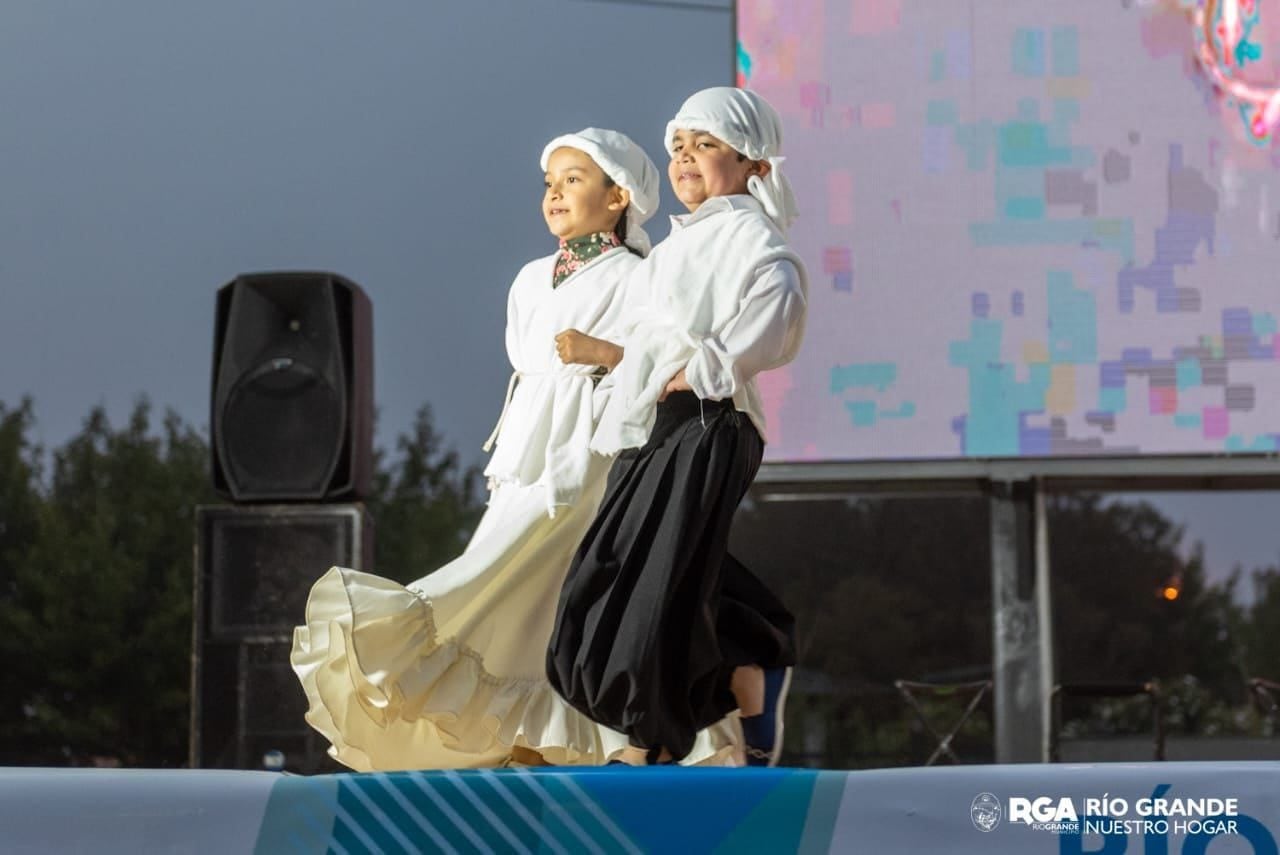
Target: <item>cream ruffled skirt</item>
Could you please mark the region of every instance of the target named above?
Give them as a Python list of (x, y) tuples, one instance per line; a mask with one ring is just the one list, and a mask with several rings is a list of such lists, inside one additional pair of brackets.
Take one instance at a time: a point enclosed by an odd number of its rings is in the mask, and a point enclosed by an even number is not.
[[(562, 582), (571, 559), (600, 502), (609, 460), (597, 457), (595, 471), (580, 501), (549, 518), (542, 487), (498, 486), (467, 550), (457, 560), (406, 586), (372, 574), (334, 566), (314, 585), (307, 603), (305, 625), (295, 628), (291, 660), (309, 699), (307, 721), (331, 742), (330, 755), (357, 771), (498, 766), (516, 745), (536, 750), (552, 765), (603, 764), (627, 746), (625, 735), (596, 724), (561, 699), (545, 680), (545, 659)], [(728, 765), (741, 741), (736, 714), (701, 732), (685, 764)]]

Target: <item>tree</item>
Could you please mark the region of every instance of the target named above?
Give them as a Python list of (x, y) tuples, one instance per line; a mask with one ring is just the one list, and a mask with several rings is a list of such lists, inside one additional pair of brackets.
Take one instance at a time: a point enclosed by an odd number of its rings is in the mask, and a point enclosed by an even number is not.
[[(1186, 559), (1179, 553), (1184, 530), (1145, 502), (1108, 502), (1095, 494), (1073, 494), (1055, 497), (1050, 506), (1050, 563), (1053, 580), (1055, 649), (1060, 682), (1131, 682), (1193, 674), (1213, 693), (1224, 698), (1241, 699), (1243, 686), (1238, 640), (1233, 637), (1232, 626), (1236, 624), (1231, 586), (1211, 586), (1206, 582), (1202, 551), (1196, 548)], [(1176, 599), (1168, 600), (1161, 593), (1167, 586), (1177, 589)]]
[(871, 498), (846, 501), (760, 502), (744, 507), (735, 522), (731, 549), (776, 592), (798, 617), (799, 655), (806, 668), (818, 668), (837, 681), (888, 686), (894, 680), (989, 666), (991, 641), (989, 623), (990, 577), (986, 506), (981, 500), (924, 497), (908, 499)]
[[(30, 400), (15, 408), (0, 407), (0, 658), (0, 763), (82, 763), (103, 755), (127, 765), (176, 766), (185, 762), (188, 733), (194, 514), (196, 505), (218, 501), (210, 486), (208, 442), (171, 412), (154, 431), (149, 403), (141, 400), (122, 429), (113, 428), (101, 407), (92, 410), (78, 434), (54, 452), (48, 483), (43, 482), (39, 451), (28, 438), (34, 417)], [(378, 453), (374, 492), (367, 502), (374, 518), (380, 569), (401, 580), (417, 578), (461, 553), (481, 510), (479, 471), (461, 465), (456, 454), (445, 449), (426, 406), (419, 411), (411, 433), (397, 437), (397, 457), (388, 468), (385, 454)]]
[(113, 431), (102, 408), (92, 410), (80, 433), (54, 454), (52, 477), (37, 516), (37, 538), (17, 568), (15, 594), (3, 618), (11, 630), (9, 641), (32, 666), (22, 690), (25, 720), (18, 732), (21, 749), (44, 762), (107, 755), (131, 765), (174, 766), (184, 756), (190, 656), (191, 550), (194, 505), (212, 498), (207, 472), (207, 448), (202, 438), (170, 412), (159, 436), (152, 436), (149, 403), (141, 400), (124, 428)]
[(417, 412), (411, 433), (399, 435), (396, 442), (397, 458), (388, 465), (386, 453), (378, 453), (374, 488), (368, 504), (375, 523), (376, 572), (404, 583), (421, 577), (450, 561), (464, 550), (483, 510), (481, 477), (478, 468), (461, 466), (456, 452), (444, 449), (442, 439), (434, 427), (430, 405), (425, 405)]
[[(910, 714), (891, 687), (897, 678), (958, 683), (991, 675), (989, 513), (983, 499), (931, 497), (866, 499), (750, 502), (738, 513), (732, 549), (774, 589), (797, 616), (800, 667), (788, 716), (812, 714), (828, 723), (820, 760), (827, 766), (897, 765), (918, 754), (909, 743)], [(1182, 555), (1183, 530), (1148, 504), (1113, 501), (1094, 494), (1055, 495), (1049, 502), (1050, 551), (1057, 678), (1060, 682), (1139, 681), (1156, 676), (1190, 694), (1182, 675), (1196, 675), (1195, 690), (1225, 703), (1241, 697), (1240, 616), (1232, 600), (1232, 585), (1208, 585), (1200, 552)], [(983, 755), (973, 740), (985, 733), (980, 716), (970, 731), (970, 760)], [(1193, 730), (1203, 718), (1186, 704), (1180, 723)], [(1274, 648), (1256, 637), (1252, 647), (1275, 660)], [(1172, 602), (1157, 595), (1171, 581), (1180, 593)], [(821, 730), (822, 721), (805, 720), (792, 732)], [(1280, 615), (1280, 582), (1275, 583), (1276, 613)]]
[[(919, 739), (913, 748), (914, 722), (892, 684), (898, 679), (952, 681), (976, 680), (989, 674), (991, 661), (989, 519), (985, 502), (975, 498), (867, 498), (746, 503), (735, 521), (731, 549), (770, 586), (797, 617), (799, 666), (788, 713), (792, 733), (807, 733), (812, 741), (805, 757), (795, 752), (802, 746), (789, 741), (788, 762), (809, 762), (837, 768), (894, 765), (924, 758), (932, 748)], [(961, 754), (976, 760), (990, 753), (988, 736), (983, 745), (960, 746)]]
[(1254, 599), (1247, 612), (1248, 618), (1243, 631), (1245, 652), (1246, 671), (1249, 678), (1259, 677), (1280, 683), (1280, 568), (1272, 567), (1254, 571), (1252, 575), (1254, 590)]
[[(32, 403), (25, 398), (16, 409), (0, 404), (0, 658), (5, 664), (0, 670), (0, 733), (13, 733), (25, 723), (22, 699), (25, 687), (32, 677), (32, 662), (4, 629), (8, 625), (4, 615), (13, 612), (18, 590), (19, 571), (37, 537), (40, 496), (37, 488), (39, 476), (39, 448), (32, 443), (28, 435), (33, 423)], [(0, 762), (4, 761), (6, 753), (0, 746)]]
[[(0, 407), (0, 662), (0, 763), (82, 762), (95, 755), (110, 755), (129, 765), (176, 766), (186, 759), (194, 507), (215, 500), (209, 482), (207, 440), (170, 412), (156, 429), (145, 399), (118, 430), (95, 408), (75, 437), (53, 452), (48, 473), (30, 436), (34, 406)], [(896, 678), (962, 681), (989, 675), (991, 662), (989, 515), (982, 498), (922, 497), (747, 503), (738, 515), (732, 549), (778, 593), (798, 617), (800, 667), (790, 712), (794, 734), (817, 735), (811, 759), (832, 766), (895, 765), (933, 747), (911, 742), (910, 716), (891, 686)], [(1192, 730), (1215, 712), (1205, 700), (1238, 697), (1243, 676), (1271, 676), (1280, 654), (1280, 569), (1256, 571), (1257, 600), (1248, 611), (1233, 606), (1233, 584), (1209, 585), (1200, 554), (1182, 555), (1182, 530), (1149, 506), (1082, 494), (1054, 497), (1049, 505), (1058, 679), (1072, 681), (1163, 679), (1196, 702), (1181, 704), (1181, 725)], [(425, 405), (409, 431), (396, 439), (394, 456), (379, 451), (369, 508), (376, 522), (377, 572), (405, 582), (430, 572), (461, 554), (483, 509), (481, 473), (446, 448)], [(961, 754), (978, 760), (975, 742), (990, 736), (981, 726), (969, 730)], [(1156, 595), (1171, 580), (1180, 588), (1172, 602)]]

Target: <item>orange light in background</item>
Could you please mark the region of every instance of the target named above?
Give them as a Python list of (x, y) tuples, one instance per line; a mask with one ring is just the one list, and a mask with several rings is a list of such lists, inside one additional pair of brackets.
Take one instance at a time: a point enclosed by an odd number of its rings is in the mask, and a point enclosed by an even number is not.
[(1176, 600), (1179, 596), (1180, 592), (1178, 588), (1170, 585), (1162, 588), (1162, 597), (1168, 601)]

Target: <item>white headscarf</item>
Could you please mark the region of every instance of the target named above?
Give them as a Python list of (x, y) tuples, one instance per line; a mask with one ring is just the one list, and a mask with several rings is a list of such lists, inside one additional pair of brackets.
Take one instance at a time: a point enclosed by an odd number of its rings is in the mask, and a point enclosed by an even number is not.
[(630, 197), (626, 226), (626, 244), (645, 256), (651, 248), (649, 237), (641, 226), (657, 211), (659, 204), (660, 180), (657, 167), (644, 151), (626, 135), (616, 131), (596, 128), (587, 128), (578, 132), (557, 137), (546, 145), (540, 159), (541, 168), (545, 171), (552, 152), (563, 147), (573, 148), (586, 154), (618, 185), (629, 191)]
[(761, 203), (767, 215), (785, 232), (796, 218), (798, 211), (790, 183), (781, 172), (782, 122), (776, 110), (762, 97), (751, 91), (733, 87), (711, 87), (698, 92), (688, 98), (667, 126), (664, 143), (667, 151), (673, 155), (673, 143), (676, 130), (704, 131), (714, 135), (751, 160), (766, 160), (772, 167), (764, 179), (754, 175), (748, 178), (748, 192)]

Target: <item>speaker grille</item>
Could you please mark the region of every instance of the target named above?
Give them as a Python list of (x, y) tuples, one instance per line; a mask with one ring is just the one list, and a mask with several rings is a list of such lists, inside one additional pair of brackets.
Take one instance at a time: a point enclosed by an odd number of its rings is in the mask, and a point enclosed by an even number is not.
[(281, 635), (302, 621), (307, 595), (312, 583), (334, 564), (352, 565), (361, 562), (353, 540), (356, 515), (319, 512), (309, 515), (297, 509), (291, 513), (230, 516), (211, 520), (209, 548), (210, 614), (210, 636), (219, 639)]
[(303, 729), (304, 715), (307, 709), (306, 696), (300, 687), (289, 660), (291, 647), (288, 643), (245, 644), (243, 673), (244, 685), (243, 696), (245, 700), (242, 722), (243, 731), (249, 735), (273, 736), (294, 734)]
[(326, 756), (327, 742), (305, 723), (306, 697), (289, 663), (293, 627), (304, 621), (306, 595), (314, 581), (333, 565), (360, 568), (372, 567), (372, 521), (361, 504), (206, 506), (198, 507), (193, 608), (192, 682), (189, 761), (193, 767), (261, 768), (266, 751), (283, 751), (288, 770), (309, 773), (337, 770), (337, 764)]
[(345, 409), (340, 391), (302, 361), (281, 357), (262, 365), (233, 387), (224, 410), (224, 429), (220, 437), (225, 448), (236, 449), (236, 453), (223, 453), (227, 469), (238, 489), (259, 499), (324, 497), (340, 457), (345, 426)]

